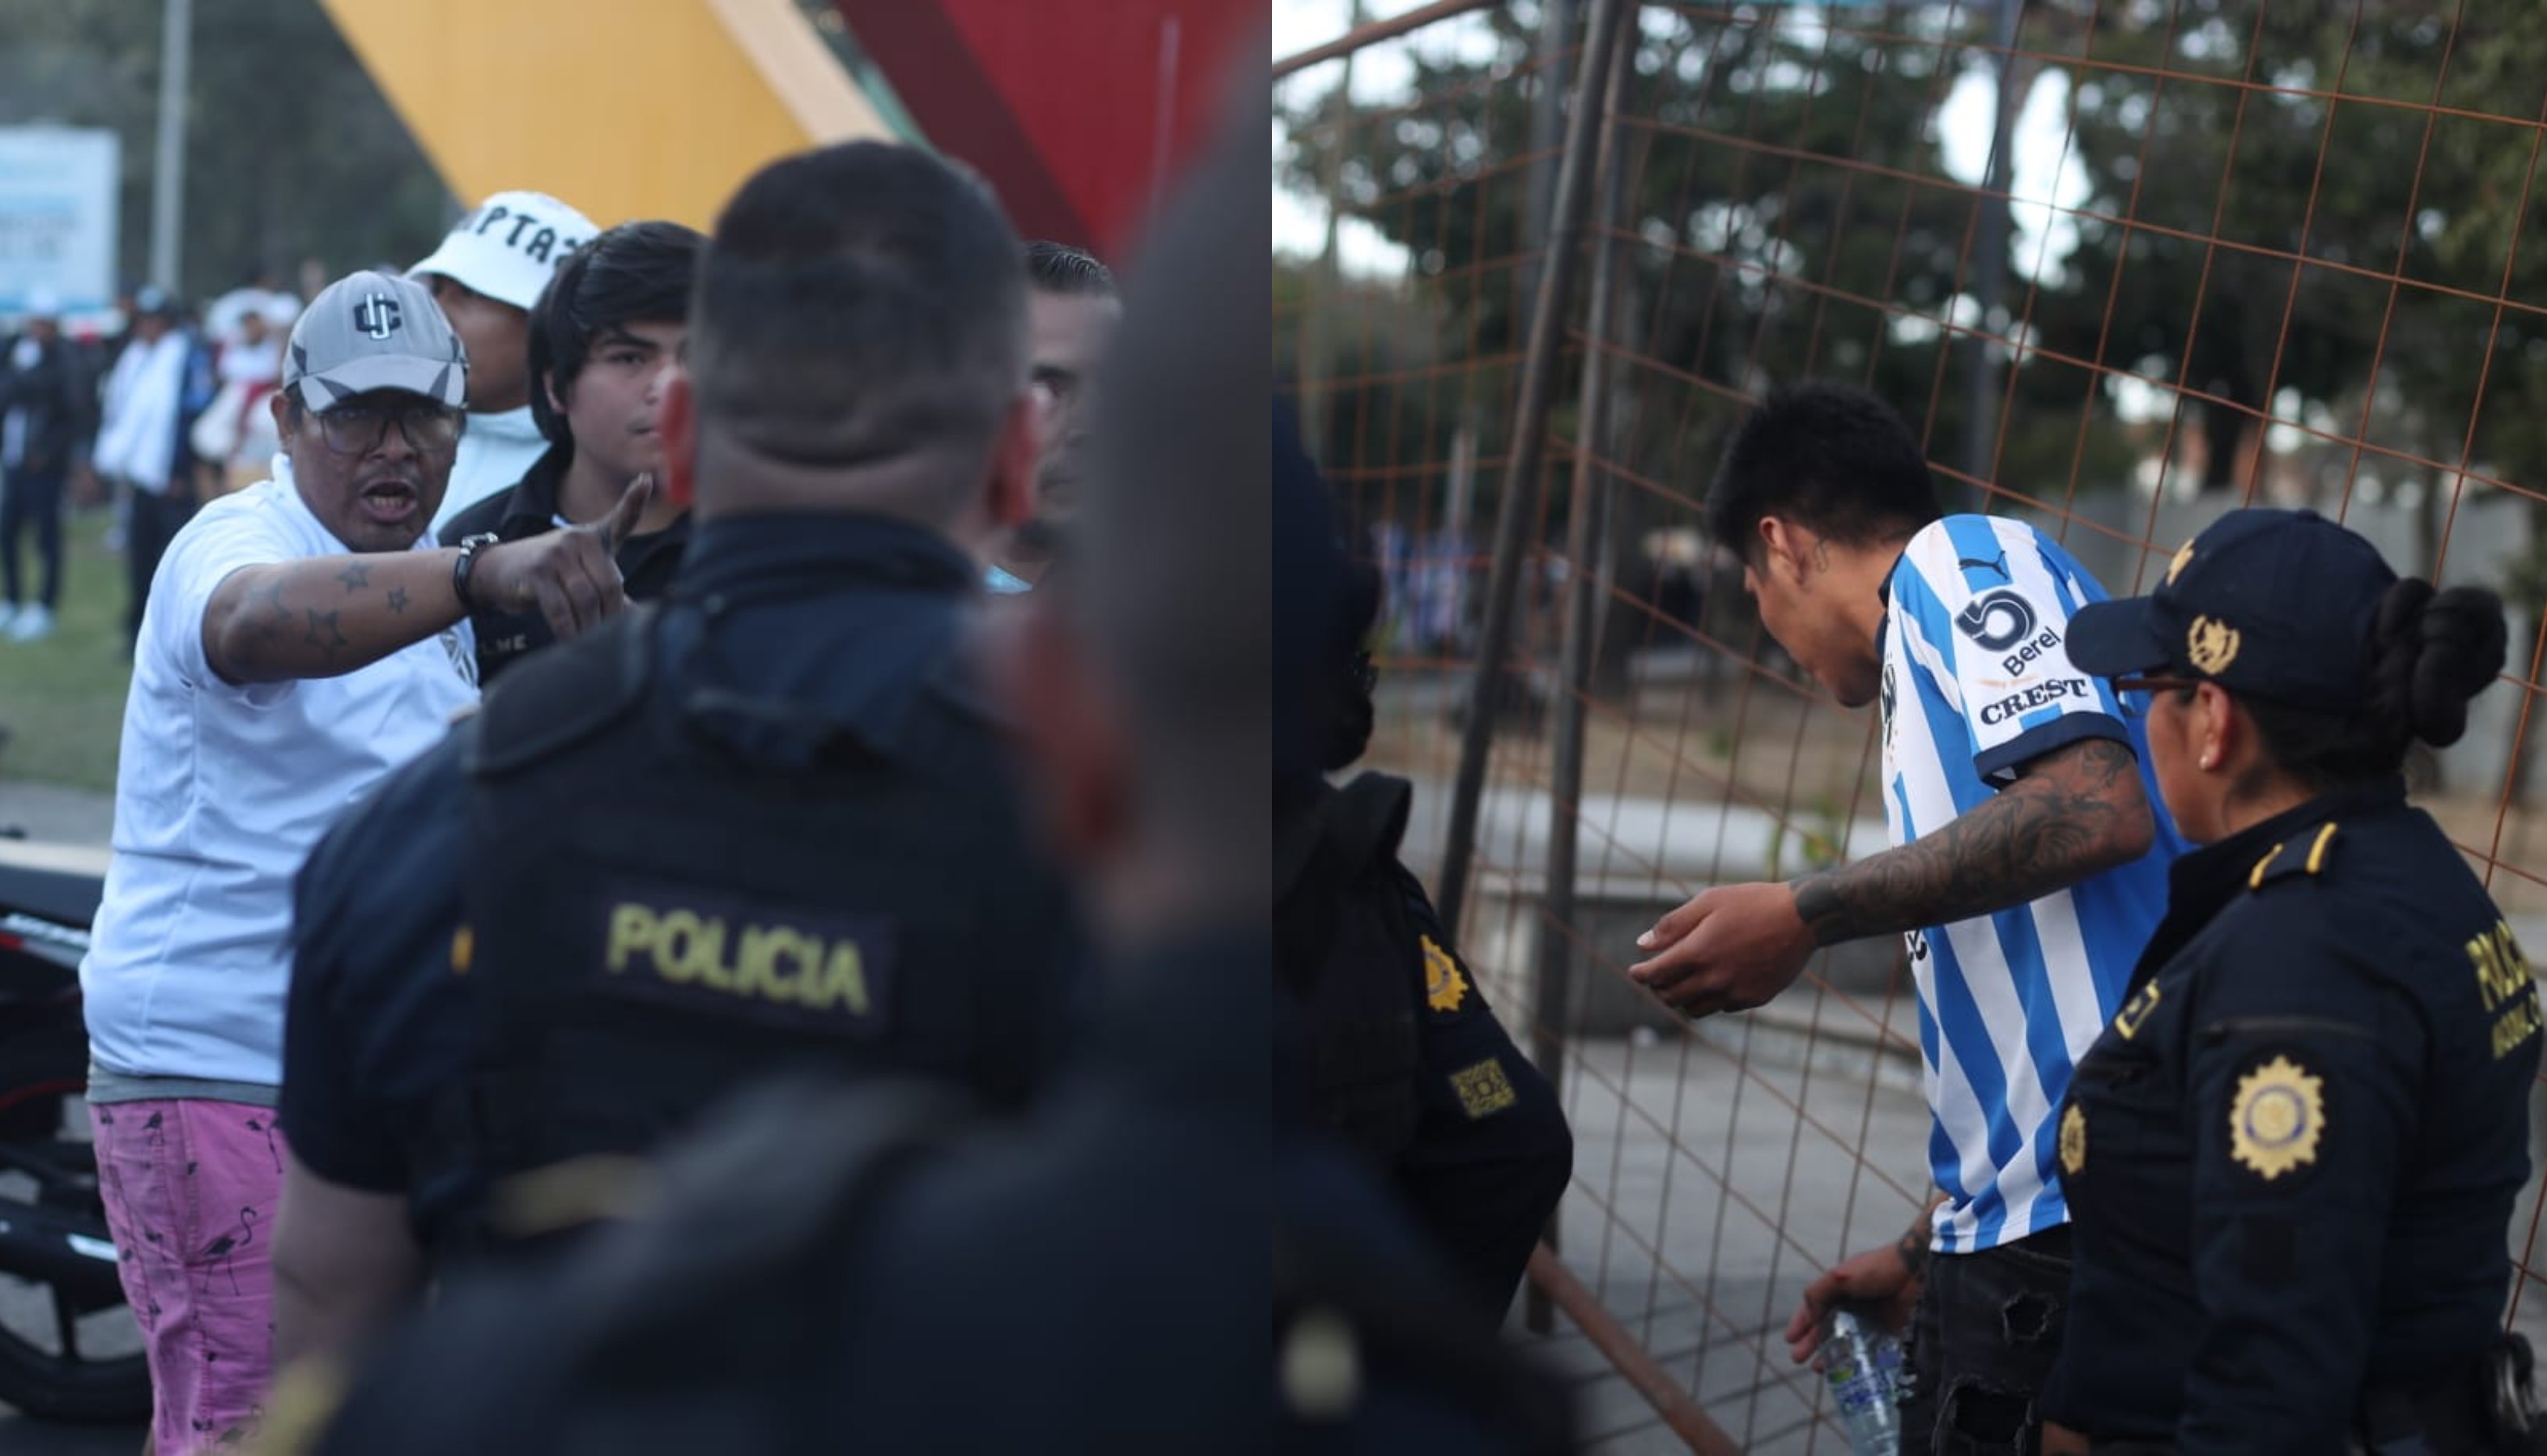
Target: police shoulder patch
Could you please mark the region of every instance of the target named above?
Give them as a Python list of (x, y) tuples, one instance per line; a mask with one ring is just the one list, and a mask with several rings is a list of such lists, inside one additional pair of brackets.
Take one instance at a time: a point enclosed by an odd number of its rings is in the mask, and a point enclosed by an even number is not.
[(1420, 938), (1425, 964), (1427, 1004), (1433, 1010), (1446, 1012), (1458, 1010), (1468, 992), (1467, 983), (1456, 960), (1429, 934)]
[(756, 1020), (787, 1029), (864, 1039), (882, 1035), (888, 1026), (895, 962), (895, 925), (890, 919), (802, 904), (767, 901), (718, 890), (624, 879), (609, 886), (595, 902), (599, 948), (590, 982), (605, 992), (716, 1015)]
[(1499, 1061), (1489, 1058), (1474, 1065), (1454, 1071), (1449, 1074), (1449, 1081), (1466, 1116), (1471, 1120), (1479, 1120), (1517, 1104), (1518, 1095)]
[(2327, 1128), (2323, 1079), (2286, 1053), (2254, 1066), (2236, 1085), (2230, 1110), (2231, 1153), (2235, 1160), (2270, 1183), (2317, 1159), (2320, 1143)]

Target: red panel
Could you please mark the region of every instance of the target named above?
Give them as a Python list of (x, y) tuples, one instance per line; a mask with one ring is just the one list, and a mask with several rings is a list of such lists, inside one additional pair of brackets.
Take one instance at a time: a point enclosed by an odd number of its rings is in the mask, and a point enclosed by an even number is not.
[(972, 165), (993, 181), (1021, 234), (1094, 245), (1112, 256), (1135, 234), (1155, 196), (1222, 115), (1222, 85), (1248, 43), (1264, 52), (1264, 10), (1243, 0), (834, 0), (861, 44), (878, 62), (933, 146)]

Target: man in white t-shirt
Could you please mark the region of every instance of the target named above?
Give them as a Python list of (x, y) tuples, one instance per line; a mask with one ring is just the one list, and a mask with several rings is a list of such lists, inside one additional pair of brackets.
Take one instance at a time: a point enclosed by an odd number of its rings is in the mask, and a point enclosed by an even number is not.
[(463, 434), (468, 365), (461, 339), (421, 285), (382, 273), (358, 273), (324, 291), (293, 329), (272, 413), (285, 448), (272, 478), (209, 505), (175, 536), (148, 589), (123, 732), (111, 865), (82, 981), (92, 1060), (90, 1095), (102, 1188), (126, 1292), (142, 1328), (155, 1395), (154, 1449), (172, 1456), (220, 1443), (245, 1426), (270, 1373), (272, 1292), (267, 1251), (284, 1163), (274, 1116), (288, 968), (292, 881), (304, 857), (347, 805), (434, 741), (478, 697), (465, 622), (473, 605), (542, 612), (562, 639), (592, 627), (625, 604), (612, 553), (645, 502), (641, 485), (606, 522), (504, 545), (440, 551), (426, 533)]
[(564, 258), (600, 230), (580, 213), (555, 198), (531, 191), (495, 193), (457, 224), (432, 254), (409, 269), (409, 275), (429, 288), (466, 344), (471, 364), (469, 423), (444, 501), (430, 523), (437, 533), (452, 517), (492, 493), (517, 484), (549, 447), (530, 410), (529, 314)]

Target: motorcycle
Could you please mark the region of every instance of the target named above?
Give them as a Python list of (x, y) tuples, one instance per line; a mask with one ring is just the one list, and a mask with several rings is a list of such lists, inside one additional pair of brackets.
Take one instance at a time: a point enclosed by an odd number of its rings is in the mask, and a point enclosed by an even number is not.
[(148, 1417), (152, 1394), (139, 1336), (118, 1274), (117, 1253), (104, 1214), (84, 1105), (88, 1052), (77, 976), (102, 891), (107, 852), (0, 837), (0, 1401), (36, 1418), (125, 1422)]

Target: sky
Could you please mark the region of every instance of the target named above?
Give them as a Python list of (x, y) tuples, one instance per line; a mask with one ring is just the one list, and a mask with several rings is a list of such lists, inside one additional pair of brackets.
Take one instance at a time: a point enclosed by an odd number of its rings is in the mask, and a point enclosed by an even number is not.
[[(2067, 78), (2053, 70), (2036, 86), (2020, 115), (2015, 134), (2012, 214), (2019, 277), (2036, 277), (2056, 268), (2075, 240), (2074, 225), (2051, 207), (2076, 207), (2086, 199), (2086, 182), (2076, 160), (2065, 157)], [(1428, 53), (1486, 53), (1492, 47), (1482, 16), (1473, 15), (1432, 25), (1405, 39), (1363, 48), (1354, 61), (1353, 92), (1358, 101), (1376, 105), (1404, 99), (1411, 80), (1410, 46)], [(1978, 184), (1985, 169), (1991, 130), (1990, 88), (1985, 74), (1976, 68), (1957, 81), (1938, 117), (1941, 149), (1948, 172), (1965, 183)], [(1284, 57), (1336, 38), (1348, 28), (1350, 0), (1273, 0), (1273, 56)], [(1314, 257), (1323, 246), (1327, 211), (1315, 194), (1276, 185), (1272, 200), (1274, 252)], [(1366, 224), (1349, 218), (1339, 225), (1338, 260), (1348, 271), (1383, 277), (1403, 272), (1405, 254)], [(1295, 97), (1314, 97), (1336, 84), (1343, 65), (1330, 61), (1281, 82)], [(1419, 7), (1425, 0), (1362, 0), (1365, 19), (1384, 19)], [(1798, 5), (1789, 12), (1789, 23), (1811, 28), (1819, 15), (1816, 6)], [(1278, 121), (1272, 141), (1277, 155), (1284, 143)], [(1672, 25), (1669, 15), (1656, 13), (1646, 23)]]

